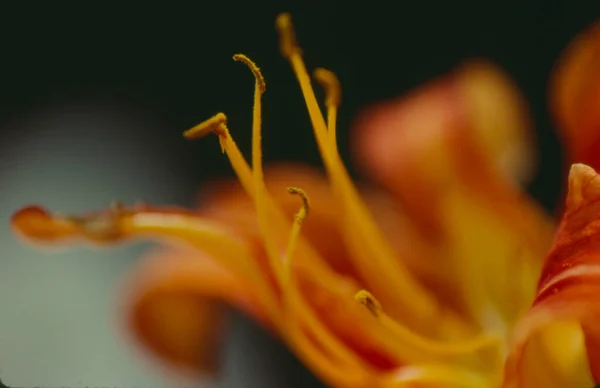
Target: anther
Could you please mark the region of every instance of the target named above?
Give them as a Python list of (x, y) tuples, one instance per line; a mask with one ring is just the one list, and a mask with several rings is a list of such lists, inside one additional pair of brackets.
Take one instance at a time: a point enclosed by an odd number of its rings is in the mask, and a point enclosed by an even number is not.
[(355, 294), (355, 300), (365, 306), (374, 316), (378, 316), (382, 309), (380, 302), (369, 292), (365, 290), (361, 290)]
[(297, 223), (301, 224), (308, 215), (310, 206), (308, 197), (306, 193), (302, 189), (295, 187), (288, 187), (287, 189), (288, 193), (300, 196), (302, 200), (302, 206), (295, 216), (295, 220)]
[(214, 133), (218, 136), (222, 152), (224, 153), (226, 149), (227, 140), (229, 137), (229, 132), (226, 125), (227, 121), (227, 116), (223, 113), (217, 113), (216, 115), (185, 131), (183, 135), (186, 139), (191, 140), (201, 138), (210, 133)]
[(222, 113), (217, 113), (217, 114), (208, 119), (185, 131), (182, 135), (187, 139), (196, 139), (201, 138), (205, 136), (210, 133), (214, 133), (220, 136), (226, 135), (227, 131), (226, 127), (227, 119), (226, 115)]
[(276, 28), (279, 34), (280, 50), (284, 58), (289, 59), (294, 55), (302, 54), (297, 43), (295, 34), (290, 13), (282, 13), (277, 16), (276, 21)]
[(327, 69), (323, 68), (317, 68), (313, 73), (314, 79), (324, 88), (325, 92), (325, 106), (328, 108), (338, 108), (341, 104), (341, 88), (340, 83), (336, 75), (331, 71)]
[(235, 54), (233, 57), (234, 60), (246, 64), (253, 74), (257, 83), (260, 93), (263, 95), (266, 90), (266, 84), (263, 76), (261, 72), (259, 67), (250, 59), (246, 55), (242, 54)]

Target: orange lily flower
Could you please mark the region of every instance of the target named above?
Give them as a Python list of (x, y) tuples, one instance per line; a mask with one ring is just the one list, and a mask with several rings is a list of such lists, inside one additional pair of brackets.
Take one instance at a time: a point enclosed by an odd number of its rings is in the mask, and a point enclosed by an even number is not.
[[(80, 216), (53, 214), (38, 206), (25, 207), (13, 216), (13, 227), (23, 238), (42, 244), (70, 242), (75, 238), (105, 245), (137, 237), (158, 239), (169, 245), (137, 267), (128, 290), (126, 316), (130, 329), (147, 348), (177, 369), (206, 371), (214, 367), (221, 301), (237, 307), (277, 334), (325, 383), (337, 387), (558, 387), (591, 387), (600, 380), (600, 310), (593, 300), (600, 295), (600, 245), (600, 177), (591, 167), (577, 163), (570, 168), (566, 209), (557, 230), (553, 220), (518, 187), (534, 171), (533, 143), (524, 106), (515, 87), (499, 69), (484, 61), (473, 62), (401, 99), (371, 110), (360, 123), (357, 146), (361, 165), (381, 188), (356, 188), (337, 151), (335, 127), (341, 92), (337, 78), (328, 70), (318, 68), (313, 77), (326, 89), (325, 116), (321, 112), (287, 13), (277, 17), (281, 53), (290, 63), (302, 89), (327, 176), (303, 166), (284, 165), (263, 169), (261, 151), (261, 98), (267, 87), (258, 66), (242, 54), (233, 57), (249, 66), (255, 78), (251, 164), (246, 161), (233, 140), (222, 112), (184, 133), (189, 140), (215, 133), (239, 180), (216, 185), (198, 211), (144, 205), (122, 206)], [(554, 102), (571, 160), (599, 166), (600, 128), (600, 26), (596, 26), (574, 42), (557, 69), (553, 90)]]

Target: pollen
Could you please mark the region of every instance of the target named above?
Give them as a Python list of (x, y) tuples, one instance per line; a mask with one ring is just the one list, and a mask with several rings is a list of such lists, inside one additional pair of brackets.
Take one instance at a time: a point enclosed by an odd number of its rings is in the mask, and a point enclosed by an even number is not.
[(295, 217), (295, 222), (301, 224), (308, 215), (310, 207), (309, 200), (308, 196), (305, 191), (299, 188), (295, 187), (288, 187), (287, 189), (288, 193), (300, 196), (302, 202), (302, 206), (298, 212)]
[[(302, 201), (302, 205), (294, 217), (294, 222), (291, 229), (284, 257), (284, 294), (294, 288), (290, 283), (292, 280), (291, 276), (292, 276), (291, 264), (297, 242), (301, 232), (301, 228), (302, 224), (308, 215), (309, 209), (309, 200), (307, 194), (302, 189), (295, 187), (288, 187), (287, 189), (288, 193), (299, 196)], [(285, 307), (289, 309), (290, 305)]]
[(258, 85), (258, 88), (261, 94), (264, 94), (266, 90), (266, 84), (263, 76), (260, 70), (256, 64), (244, 54), (235, 54), (233, 57), (234, 60), (246, 64), (253, 74)]
[(324, 103), (327, 111), (327, 128), (330, 140), (330, 146), (333, 152), (337, 154), (337, 141), (336, 137), (337, 115), (338, 110), (341, 103), (341, 87), (338, 79), (334, 72), (324, 68), (318, 68), (313, 72), (313, 77), (323, 88), (325, 92), (325, 99)]
[(196, 139), (201, 138), (211, 133), (214, 133), (220, 136), (227, 136), (228, 133), (226, 125), (227, 123), (227, 118), (224, 113), (219, 113), (208, 119), (185, 131), (183, 135), (187, 139)]
[(378, 316), (382, 310), (381, 304), (372, 294), (365, 290), (360, 290), (362, 291), (357, 292), (355, 296), (356, 301), (365, 306), (374, 316)]

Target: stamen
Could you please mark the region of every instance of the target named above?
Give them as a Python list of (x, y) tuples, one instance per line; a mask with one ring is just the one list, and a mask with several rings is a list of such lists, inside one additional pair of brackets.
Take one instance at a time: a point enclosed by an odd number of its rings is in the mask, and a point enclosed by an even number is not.
[[(360, 290), (355, 295), (356, 301), (365, 306), (373, 316), (377, 318), (381, 331), (374, 328), (373, 333), (380, 337), (383, 346), (393, 353), (398, 354), (401, 359), (415, 363), (436, 359), (442, 361), (450, 361), (448, 357), (472, 356), (484, 350), (493, 350), (493, 354), (489, 355), (494, 362), (500, 362), (501, 358), (499, 354), (500, 348), (500, 339), (487, 335), (480, 335), (466, 340), (449, 342), (435, 340), (418, 334), (389, 317), (383, 310), (379, 301), (369, 292), (365, 290)], [(473, 361), (478, 364), (482, 361), (476, 357)]]
[(263, 92), (267, 89), (264, 79), (257, 65), (243, 54), (236, 54), (233, 58), (237, 61), (241, 61), (247, 65), (255, 77), (255, 86), (253, 110), (252, 133), (252, 179), (254, 187), (254, 199), (258, 223), (263, 235), (265, 245), (270, 264), (276, 278), (281, 285), (284, 281), (283, 267), (280, 258), (276, 238), (275, 240), (276, 233), (270, 220), (268, 214), (268, 202), (269, 195), (266, 188), (264, 180), (262, 165), (261, 132), (261, 99)]
[[(221, 146), (229, 159), (230, 163), (236, 174), (244, 190), (252, 199), (256, 201), (257, 192), (252, 170), (231, 136), (226, 124), (228, 120), (223, 113), (219, 113), (211, 118), (184, 132), (184, 136), (188, 139), (194, 139), (202, 137), (211, 132), (219, 136)], [(289, 223), (282, 210), (272, 199), (267, 192), (261, 179), (258, 186), (262, 193), (265, 203), (261, 205), (268, 207), (267, 208), (270, 221), (273, 225), (274, 230), (284, 230), (288, 227)], [(297, 249), (302, 251), (302, 255), (314, 265), (316, 271), (326, 267), (323, 260), (313, 248), (307, 244), (299, 236)], [(253, 140), (253, 146), (258, 146), (259, 154), (257, 155), (260, 162), (261, 157), (260, 152), (260, 143)], [(262, 176), (262, 169), (259, 162), (259, 175)], [(278, 258), (274, 266), (281, 266)], [(281, 280), (278, 273), (274, 274), (277, 280)], [(256, 71), (259, 68), (254, 65)]]
[(290, 63), (302, 90), (317, 142), (336, 195), (340, 197), (340, 202), (344, 206), (347, 219), (342, 220), (346, 238), (352, 252), (351, 258), (368, 283), (387, 303), (400, 309), (401, 315), (415, 327), (425, 328), (429, 325), (431, 330), (435, 329), (432, 324), (438, 316), (437, 305), (434, 298), (415, 280), (407, 269), (395, 256), (395, 252), (376, 226), (375, 222), (355, 188), (338, 153), (329, 144), (326, 124), (319, 107), (304, 63), (300, 54), (289, 14), (282, 14), (277, 17), (276, 24), (280, 38), (280, 48), (283, 55)]
[(301, 51), (297, 43), (294, 29), (293, 28), (291, 20), (291, 17), (289, 13), (282, 13), (277, 16), (276, 21), (276, 26), (280, 34), (279, 42), (280, 44), (280, 51), (283, 57), (288, 60), (291, 60), (292, 57), (296, 55), (301, 55)]
[(227, 119), (224, 113), (219, 113), (183, 133), (184, 137), (191, 140), (201, 138), (210, 133), (214, 133), (219, 137), (219, 141), (223, 152), (227, 154), (231, 165), (244, 189), (249, 195), (254, 196), (254, 191), (252, 173), (251, 169), (230, 134), (226, 124)]
[(23, 208), (12, 216), (11, 225), (19, 235), (31, 241), (45, 245), (71, 243), (75, 240), (82, 240), (101, 245), (114, 244), (135, 238), (163, 239), (170, 243), (174, 240), (183, 241), (198, 248), (212, 257), (222, 262), (224, 266), (248, 279), (264, 307), (275, 322), (280, 322), (281, 315), (269, 282), (254, 260), (246, 242), (240, 240), (219, 224), (199, 216), (194, 212), (172, 207), (152, 207), (147, 205), (131, 207), (120, 205), (103, 211), (77, 216), (54, 214), (41, 207), (34, 206)]
[(284, 311), (284, 316), (287, 316), (290, 323), (288, 327), (290, 329), (289, 333), (291, 338), (295, 338), (294, 325), (295, 320), (293, 315), (295, 311), (294, 307), (295, 303), (296, 286), (294, 281), (293, 274), (291, 267), (292, 256), (294, 252), (297, 240), (300, 234), (302, 224), (308, 213), (309, 204), (307, 195), (303, 190), (293, 187), (287, 187), (288, 193), (298, 195), (301, 197), (303, 203), (299, 211), (296, 213), (288, 241), (287, 247), (285, 251), (283, 263), (284, 267), (284, 282), (282, 290)]
[(300, 234), (302, 224), (304, 220), (308, 215), (309, 209), (309, 202), (307, 194), (302, 189), (295, 187), (288, 187), (287, 190), (289, 194), (301, 196), (302, 203), (301, 207), (294, 217), (294, 222), (290, 234), (284, 257), (284, 275), (285, 280), (284, 285), (284, 292), (289, 288), (289, 284), (291, 280), (291, 262), (297, 241)]
[(287, 187), (288, 193), (300, 196), (302, 204), (295, 216), (284, 257), (284, 285), (282, 291), (283, 298), (284, 318), (286, 322), (286, 331), (289, 341), (294, 343), (301, 333), (301, 324), (305, 325), (310, 329), (313, 336), (325, 349), (342, 362), (356, 367), (360, 362), (357, 356), (348, 349), (315, 314), (311, 305), (307, 303), (295, 281), (294, 275), (298, 275), (291, 269), (292, 259), (297, 241), (300, 234), (302, 224), (308, 215), (310, 206), (308, 196), (302, 189), (295, 187)]
[(325, 105), (327, 108), (332, 107), (338, 108), (341, 104), (341, 86), (339, 81), (336, 75), (331, 71), (327, 69), (323, 68), (318, 68), (313, 72), (313, 76), (315, 79), (325, 90), (326, 97), (325, 98)]
[(310, 205), (308, 197), (306, 193), (302, 189), (295, 187), (288, 187), (287, 190), (289, 194), (301, 196), (302, 202), (302, 206), (298, 212), (295, 217), (295, 221), (300, 224), (302, 223), (304, 219), (308, 216)]
[(341, 88), (340, 83), (336, 75), (332, 71), (322, 68), (318, 68), (314, 70), (313, 76), (318, 83), (325, 89), (325, 106), (327, 110), (327, 122), (328, 132), (335, 151), (337, 153), (336, 125), (337, 119), (337, 112), (341, 103)]

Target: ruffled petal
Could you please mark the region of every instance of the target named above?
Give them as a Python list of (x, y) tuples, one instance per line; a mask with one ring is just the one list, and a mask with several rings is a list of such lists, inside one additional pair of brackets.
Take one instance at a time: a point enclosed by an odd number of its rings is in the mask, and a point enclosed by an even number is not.
[(600, 307), (598, 303), (600, 289), (600, 177), (591, 167), (577, 164), (572, 166), (569, 177), (569, 191), (566, 203), (566, 209), (557, 234), (554, 245), (547, 257), (538, 288), (538, 293), (529, 312), (516, 328), (510, 354), (506, 366), (506, 387), (550, 386), (555, 387), (589, 387), (600, 381)]
[(569, 162), (584, 163), (596, 168), (600, 168), (600, 22), (596, 22), (573, 40), (562, 55), (553, 74), (550, 90), (550, 100), (552, 110), (558, 125), (559, 132), (562, 137), (567, 148)]
[[(409, 218), (407, 227), (399, 233), (411, 235), (409, 246), (396, 244), (403, 257), (417, 258), (414, 267), (422, 281), (430, 283), (443, 301), (467, 312), (481, 325), (498, 328), (496, 314), (511, 322), (526, 309), (534, 295), (536, 278), (553, 233), (553, 225), (543, 210), (518, 189), (517, 182), (529, 175), (533, 165), (532, 141), (522, 99), (512, 84), (498, 68), (484, 62), (474, 62), (397, 101), (385, 104), (366, 113), (359, 122), (356, 147), (360, 162), (374, 179), (394, 195)], [(498, 308), (499, 312), (489, 311), (489, 300)]]
[(198, 250), (180, 247), (171, 249), (162, 249), (145, 257), (133, 271), (132, 276), (127, 280), (122, 309), (127, 326), (142, 345), (176, 369), (186, 372), (216, 373), (219, 365), (219, 350), (225, 322), (223, 302), (230, 304), (251, 315), (256, 319), (265, 323), (265, 313), (258, 308), (253, 290), (245, 280), (235, 275), (213, 258)]
[[(311, 261), (298, 258), (293, 261), (291, 272), (294, 280), (282, 291), (272, 283), (265, 252), (244, 228), (234, 230), (224, 224), (186, 210), (139, 205), (132, 207), (118, 206), (80, 216), (53, 214), (40, 207), (26, 207), (13, 216), (13, 226), (20, 235), (30, 241), (48, 245), (82, 240), (104, 245), (116, 243), (136, 237), (150, 237), (170, 243), (187, 243), (143, 261), (133, 273), (124, 312), (131, 328), (139, 340), (153, 353), (180, 370), (197, 371), (210, 366), (218, 338), (213, 337), (221, 328), (218, 307), (214, 301), (226, 302), (239, 308), (282, 337), (301, 358), (326, 380), (343, 387), (358, 386), (368, 380), (371, 372), (398, 365), (399, 358), (380, 348), (381, 339), (374, 338), (369, 328), (368, 313), (354, 301), (353, 295), (360, 288), (350, 280), (324, 266), (313, 266)], [(346, 326), (349, 320), (355, 323), (351, 329)], [(289, 294), (293, 295), (293, 302), (287, 302)]]
[[(275, 323), (266, 319), (266, 314), (258, 308), (252, 288), (245, 283), (243, 278), (236, 277), (216, 260), (198, 250), (177, 248), (152, 254), (141, 262), (128, 282), (124, 310), (130, 329), (145, 347), (178, 370), (192, 372), (204, 371), (214, 365), (218, 352), (219, 337), (222, 333), (222, 319), (217, 301), (225, 302), (242, 310), (282, 337), (288, 344), (321, 378), (334, 386), (345, 387), (363, 387), (373, 381), (373, 376), (399, 366), (401, 358), (382, 345), (382, 338), (373, 335), (373, 321), (367, 312), (352, 299), (357, 286), (332, 273), (314, 274), (310, 266), (296, 268), (294, 272), (297, 279), (297, 291), (307, 303), (303, 305), (294, 304), (293, 311), (279, 327), (274, 327)], [(289, 333), (291, 326), (298, 326), (292, 338)], [(306, 316), (310, 314), (317, 319), (317, 325)], [(351, 327), (347, 325), (348, 320), (354, 322)]]

